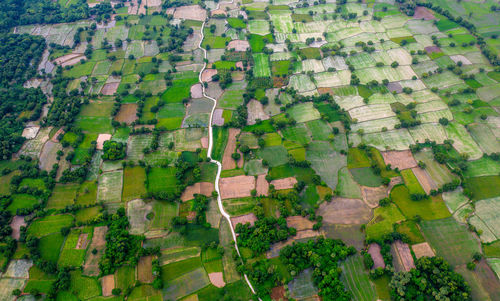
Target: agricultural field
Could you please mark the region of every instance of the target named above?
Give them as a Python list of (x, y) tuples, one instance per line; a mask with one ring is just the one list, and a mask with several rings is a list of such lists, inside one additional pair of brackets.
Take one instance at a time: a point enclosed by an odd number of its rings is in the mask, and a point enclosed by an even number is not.
[[(28, 6), (5, 7), (0, 32), (0, 61), (5, 62), (0, 77), (0, 97), (3, 113), (0, 171), (0, 243), (0, 300), (203, 300), (389, 300), (404, 289), (407, 300), (421, 298), (465, 299), (469, 287), (471, 300), (496, 300), (500, 294), (500, 228), (497, 224), (500, 198), (500, 5), (494, 1), (403, 0), (335, 1), (165, 1), (54, 1), (50, 7), (38, 0)], [(443, 283), (421, 268), (432, 263), (442, 279), (465, 279), (464, 285)], [(433, 257), (421, 265), (421, 256)]]

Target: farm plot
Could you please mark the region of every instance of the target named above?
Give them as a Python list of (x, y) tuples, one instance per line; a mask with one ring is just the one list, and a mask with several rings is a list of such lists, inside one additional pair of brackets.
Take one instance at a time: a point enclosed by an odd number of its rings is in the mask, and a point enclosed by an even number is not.
[(451, 217), (439, 220), (422, 221), (421, 228), (427, 240), (436, 251), (437, 255), (443, 257), (453, 266), (467, 263), (471, 258), (473, 253), (480, 251), (480, 246), (477, 240), (467, 229), (464, 225), (460, 225), (454, 218)]
[(335, 87), (348, 85), (350, 82), (351, 72), (348, 70), (341, 70), (337, 72), (329, 72), (315, 73), (313, 77), (316, 84), (318, 88), (323, 87)]
[(330, 224), (353, 224), (358, 225), (367, 223), (373, 217), (371, 210), (362, 200), (358, 199), (336, 198), (330, 202), (324, 202), (320, 205), (319, 209), (319, 213), (324, 217), (323, 221)]
[(296, 72), (307, 72), (311, 71), (316, 73), (325, 71), (323, 65), (321, 61), (316, 59), (307, 59), (300, 62), (297, 69), (296, 68)]
[(294, 106), (289, 109), (288, 112), (289, 113), (291, 118), (292, 118), (299, 123), (304, 122), (306, 122), (320, 118), (320, 114), (314, 107), (312, 102), (308, 102), (306, 103), (302, 103)]
[(376, 133), (370, 133), (363, 135), (362, 140), (368, 145), (370, 145), (380, 150), (390, 150), (388, 149), (397, 150), (405, 150), (409, 148), (409, 145), (414, 144), (414, 141), (407, 129), (398, 129), (398, 130)]
[(269, 22), (266, 20), (250, 20), (248, 23), (248, 31), (253, 34), (264, 35), (268, 34), (270, 33), (269, 28)]
[(272, 22), (276, 32), (280, 33), (284, 33), (291, 34), (294, 27), (294, 23), (289, 12), (285, 12), (285, 13), (277, 11), (273, 11), (270, 15), (271, 22)]
[(78, 267), (82, 265), (89, 242), (91, 241), (93, 228), (88, 227), (81, 230), (77, 230), (73, 229), (67, 237), (60, 256), (59, 258), (58, 265), (64, 267)]
[(127, 159), (137, 161), (143, 159), (144, 154), (143, 153), (143, 149), (150, 146), (153, 138), (152, 135), (142, 134), (140, 135), (131, 135), (128, 140), (127, 147)]
[(61, 228), (70, 226), (73, 220), (73, 216), (64, 214), (62, 215), (54, 215), (41, 218), (36, 220), (32, 223), (28, 229), (27, 233), (37, 237), (41, 237), (50, 234), (59, 232)]
[(395, 116), (395, 114), (392, 110), (390, 104), (374, 104), (372, 105), (368, 105), (360, 107), (354, 108), (348, 111), (352, 119), (361, 122), (376, 119), (386, 118)]
[(317, 295), (318, 289), (314, 286), (312, 276), (313, 278), (313, 273), (312, 269), (306, 269), (298, 274), (288, 285), (290, 292), (292, 297), (296, 299), (307, 299)]
[(267, 54), (262, 53), (258, 53), (253, 55), (254, 60), (255, 64), (255, 68), (254, 73), (255, 77), (269, 77), (271, 74), (271, 72), (269, 64), (269, 58)]
[(302, 145), (306, 145), (312, 141), (311, 136), (308, 131), (305, 125), (306, 124), (300, 124), (300, 123), (295, 126), (288, 127), (282, 130), (282, 134), (285, 139), (299, 143)]
[(420, 114), (417, 115), (417, 120), (419, 120), (423, 123), (438, 123), (440, 118), (445, 118), (449, 120), (453, 120), (453, 115), (451, 111), (447, 108), (446, 109), (437, 111), (432, 111)]
[(322, 179), (331, 189), (335, 190), (338, 180), (338, 171), (344, 166), (346, 166), (347, 162), (346, 157), (334, 151), (333, 146), (328, 142), (324, 142), (316, 141), (311, 143), (306, 151), (306, 157), (309, 162), (311, 162), (311, 166)]
[(446, 131), (440, 124), (430, 123), (425, 123), (409, 129), (410, 134), (415, 142), (423, 143), (427, 140), (431, 141), (435, 141), (436, 143), (441, 144), (447, 139)]
[(339, 56), (327, 56), (329, 57), (325, 57), (322, 61), (325, 70), (327, 70), (330, 68), (334, 68), (337, 70), (344, 70), (348, 69), (348, 67), (343, 57)]
[(496, 138), (492, 131), (487, 125), (483, 124), (469, 124), (467, 129), (468, 129), (471, 135), (483, 151), (488, 154), (500, 152), (500, 142)]
[(115, 171), (106, 172), (100, 175), (97, 193), (97, 197), (98, 201), (103, 201), (112, 203), (113, 202), (120, 202), (121, 200), (123, 180), (123, 170)]
[(290, 77), (289, 86), (290, 87), (300, 92), (305, 92), (314, 90), (316, 87), (312, 81), (310, 80), (309, 76), (302, 74), (296, 74), (298, 75), (293, 75)]
[(182, 297), (190, 294), (208, 285), (210, 281), (206, 274), (205, 270), (201, 267), (179, 277), (169, 281), (165, 288), (163, 290), (163, 296), (168, 299), (172, 300), (176, 300)]
[(456, 150), (460, 153), (467, 154), (470, 160), (475, 160), (481, 158), (483, 153), (479, 147), (470, 135), (463, 125), (454, 122), (451, 123), (445, 128), (449, 139), (451, 139), (454, 141), (453, 145)]
[(469, 200), (463, 193), (463, 189), (460, 187), (456, 189), (456, 190), (448, 192), (443, 192), (442, 197), (450, 211), (453, 213), (461, 207), (469, 202)]
[[(478, 217), (477, 223), (472, 221), (471, 222), (474, 226), (479, 226), (478, 229), (481, 229), (483, 233), (480, 237), (482, 241), (487, 243), (491, 242), (500, 238), (500, 226), (498, 223), (500, 216), (500, 197), (497, 197), (478, 201), (475, 204), (475, 217)], [(490, 232), (490, 235), (487, 233)], [(480, 224), (484, 224), (481, 226)]]
[(379, 207), (374, 210), (374, 216), (372, 220), (368, 223), (366, 229), (366, 233), (367, 239), (379, 239), (384, 235), (393, 232), (393, 224), (397, 223), (401, 221), (405, 220), (405, 218), (396, 205), (392, 204), (386, 207)]
[(384, 79), (387, 79), (391, 82), (405, 80), (409, 80), (416, 75), (412, 68), (409, 66), (401, 66), (394, 68), (387, 66), (382, 67), (367, 68), (363, 70), (357, 70), (354, 72), (359, 78), (361, 83), (364, 84), (368, 83), (369, 81), (376, 80), (380, 82)]

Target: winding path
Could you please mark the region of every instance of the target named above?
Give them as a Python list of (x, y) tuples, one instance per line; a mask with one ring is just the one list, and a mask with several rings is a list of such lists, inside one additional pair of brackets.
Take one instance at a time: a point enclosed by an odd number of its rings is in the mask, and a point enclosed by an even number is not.
[[(232, 236), (234, 241), (234, 245), (238, 255), (241, 259), (241, 255), (238, 247), (237, 242), (236, 234), (232, 225), (231, 218), (229, 214), (224, 210), (219, 187), (219, 182), (220, 176), (222, 169), (222, 163), (212, 158), (213, 138), (213, 130), (212, 121), (217, 102), (217, 100), (213, 98), (206, 94), (205, 86), (202, 80), (202, 72), (206, 69), (207, 61), (207, 51), (201, 45), (203, 41), (204, 37), (204, 28), (206, 23), (206, 19), (202, 24), (201, 29), (201, 39), (199, 43), (198, 48), (202, 50), (204, 54), (204, 64), (199, 74), (199, 81), (202, 87), (202, 92), (203, 96), (213, 101), (214, 104), (211, 111), (209, 121), (208, 127), (209, 131), (209, 144), (207, 152), (207, 155), (211, 163), (215, 163), (217, 166), (217, 172), (215, 182), (215, 190), (218, 194), (217, 199), (219, 210), (225, 219), (228, 221)], [(246, 274), (244, 274), (244, 278), (253, 294), (257, 294), (254, 289)], [(217, 9), (219, 9), (220, 3), (217, 4)], [(233, 3), (233, 0), (227, 3)], [(261, 300), (260, 298), (257, 299)]]

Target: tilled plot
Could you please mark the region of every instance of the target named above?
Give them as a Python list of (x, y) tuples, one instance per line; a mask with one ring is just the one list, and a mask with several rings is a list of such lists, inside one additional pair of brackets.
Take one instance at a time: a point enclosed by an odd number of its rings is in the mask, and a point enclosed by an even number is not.
[(255, 177), (251, 176), (240, 175), (240, 176), (231, 177), (225, 178), (220, 178), (220, 187), (221, 195), (222, 199), (239, 198), (251, 196), (251, 190), (253, 190), (255, 186)]
[(320, 205), (319, 211), (319, 215), (323, 216), (323, 221), (327, 223), (336, 224), (364, 224), (368, 223), (371, 219), (373, 215), (371, 210), (361, 199), (334, 198), (331, 202), (325, 202)]
[(382, 152), (382, 155), (386, 164), (390, 164), (392, 168), (397, 168), (401, 170), (412, 168), (417, 166), (417, 163), (413, 157), (413, 156), (410, 150), (406, 150), (404, 151), (390, 151)]

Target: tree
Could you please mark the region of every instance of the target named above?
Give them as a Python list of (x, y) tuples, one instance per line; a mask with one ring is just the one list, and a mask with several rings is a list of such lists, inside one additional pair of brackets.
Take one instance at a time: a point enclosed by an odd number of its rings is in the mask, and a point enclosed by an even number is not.
[(119, 142), (110, 140), (104, 142), (103, 149), (104, 154), (103, 152), (102, 158), (105, 160), (119, 160), (125, 158), (126, 154), (126, 144), (124, 143)]

